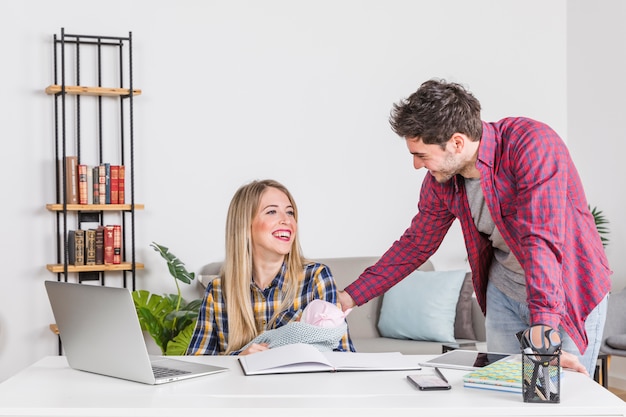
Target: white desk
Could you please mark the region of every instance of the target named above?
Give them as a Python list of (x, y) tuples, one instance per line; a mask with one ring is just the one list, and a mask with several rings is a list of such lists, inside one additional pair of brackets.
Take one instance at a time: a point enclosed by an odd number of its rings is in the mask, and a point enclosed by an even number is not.
[[(43, 359), (0, 384), (0, 415), (37, 416), (163, 416), (167, 415), (188, 416), (220, 416), (248, 412), (252, 415), (290, 416), (299, 415), (319, 417), (332, 412), (336, 415), (357, 415), (355, 411), (369, 415), (418, 416), (435, 415), (491, 416), (557, 416), (626, 415), (626, 403), (589, 378), (567, 371), (561, 382), (562, 399), (560, 404), (543, 404), (523, 403), (521, 394), (464, 388), (462, 382), (463, 371), (442, 369), (452, 385), (451, 391), (420, 392), (406, 380), (406, 375), (420, 371), (317, 373), (284, 375), (244, 376), (234, 357), (186, 357), (182, 359), (230, 367), (228, 372), (156, 386), (152, 386), (86, 373), (69, 368), (64, 357), (51, 356)], [(433, 356), (419, 356), (420, 362)], [(389, 415), (387, 409), (394, 409)]]

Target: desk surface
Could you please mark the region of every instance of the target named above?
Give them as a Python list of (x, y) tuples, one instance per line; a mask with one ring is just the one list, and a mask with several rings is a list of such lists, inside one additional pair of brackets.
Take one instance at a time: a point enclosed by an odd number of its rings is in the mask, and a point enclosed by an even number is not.
[[(423, 392), (416, 389), (407, 381), (406, 374), (433, 371), (429, 368), (416, 371), (348, 372), (244, 376), (235, 357), (181, 357), (185, 360), (209, 363), (230, 368), (228, 372), (156, 386), (147, 385), (74, 370), (68, 367), (64, 356), (51, 356), (41, 360), (0, 384), (0, 415), (42, 416), (46, 415), (83, 416), (159, 416), (169, 415), (205, 416), (228, 409), (254, 409), (254, 415), (295, 415), (321, 415), (324, 409), (342, 412), (353, 410), (393, 409), (393, 416), (411, 415), (516, 416), (566, 415), (571, 416), (612, 415), (626, 416), (626, 403), (589, 378), (581, 374), (566, 372), (561, 382), (562, 399), (560, 404), (532, 404), (522, 402), (521, 394), (464, 388), (462, 378), (466, 371), (442, 369), (452, 386), (452, 390)], [(415, 356), (420, 362), (433, 356)]]

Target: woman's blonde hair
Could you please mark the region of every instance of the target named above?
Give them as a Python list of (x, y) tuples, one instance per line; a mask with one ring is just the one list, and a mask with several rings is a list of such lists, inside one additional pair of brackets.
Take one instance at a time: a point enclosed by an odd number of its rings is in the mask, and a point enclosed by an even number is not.
[[(293, 208), (295, 221), (298, 222), (298, 212), (296, 204), (292, 196), (285, 186), (276, 181), (268, 179), (253, 181), (243, 186), (238, 189), (232, 199), (228, 211), (226, 223), (225, 248), (226, 255), (221, 274), (228, 324), (228, 341), (226, 354), (238, 350), (264, 330), (263, 323), (256, 323), (252, 307), (250, 288), (253, 268), (252, 247), (252, 222), (259, 208), (261, 196), (267, 188), (271, 187), (282, 191), (288, 198)], [(276, 311), (269, 322), (268, 327), (274, 323), (279, 313), (289, 307), (293, 302), (298, 287), (297, 283), (302, 279), (305, 260), (302, 255), (297, 232), (291, 250), (285, 257), (286, 270), (284, 287), (281, 295), (280, 306)]]

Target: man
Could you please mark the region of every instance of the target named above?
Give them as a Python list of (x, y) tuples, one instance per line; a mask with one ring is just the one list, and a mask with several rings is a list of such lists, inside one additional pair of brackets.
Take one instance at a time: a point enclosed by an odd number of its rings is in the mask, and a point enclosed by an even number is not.
[(524, 330), (539, 349), (549, 336), (562, 343), (561, 365), (593, 376), (602, 336), (611, 272), (576, 169), (562, 140), (548, 125), (526, 118), (507, 118), (495, 123), (481, 121), (479, 101), (461, 85), (440, 80), (428, 80), (407, 99), (394, 105), (390, 119), (393, 131), (405, 139), (416, 170), (425, 167), (429, 171), (422, 184), (417, 213), (408, 228), (375, 265), (366, 269), (357, 280), (340, 292), (339, 299), (344, 309), (363, 304), (386, 291), (421, 265), (436, 251), (454, 220), (459, 219), (463, 232), (477, 300), (486, 316), (487, 347), (489, 351), (520, 353), (520, 344), (515, 333)]

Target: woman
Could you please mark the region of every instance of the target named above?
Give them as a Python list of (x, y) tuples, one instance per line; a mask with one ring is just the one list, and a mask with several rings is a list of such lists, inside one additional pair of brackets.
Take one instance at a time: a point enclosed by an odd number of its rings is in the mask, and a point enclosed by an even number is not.
[[(303, 310), (311, 300), (321, 299), (334, 304), (338, 304), (336, 286), (329, 269), (324, 265), (307, 261), (302, 255), (297, 235), (297, 207), (289, 191), (281, 184), (272, 180), (262, 180), (249, 183), (238, 190), (231, 201), (226, 220), (226, 255), (220, 276), (208, 285), (195, 329), (187, 353), (191, 355), (245, 355), (268, 349), (267, 343), (253, 343), (241, 350), (246, 345), (265, 330), (276, 329), (290, 322), (299, 320)], [(355, 351), (347, 331), (335, 350)]]

